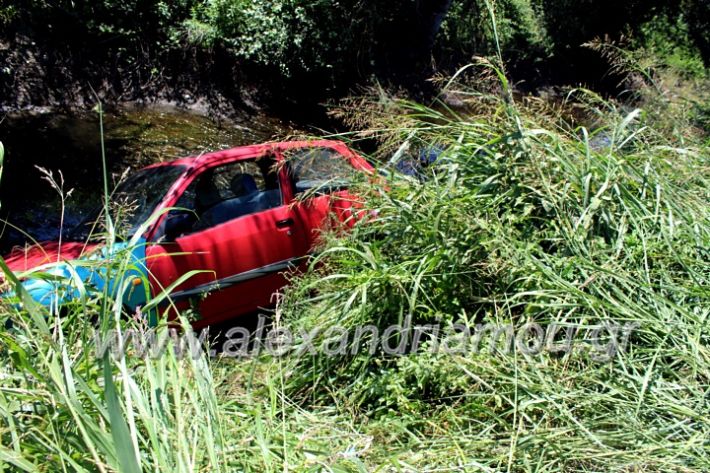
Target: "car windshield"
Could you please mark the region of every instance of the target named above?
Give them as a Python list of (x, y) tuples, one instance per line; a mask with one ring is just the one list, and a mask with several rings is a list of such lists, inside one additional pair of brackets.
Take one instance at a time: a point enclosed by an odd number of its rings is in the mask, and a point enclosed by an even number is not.
[[(116, 227), (117, 235), (122, 238), (130, 238), (151, 215), (178, 177), (185, 171), (186, 167), (178, 165), (169, 165), (144, 169), (133, 174), (119, 184), (111, 196), (110, 210), (113, 222)], [(77, 241), (83, 241), (96, 234), (103, 207), (100, 207), (83, 220), (70, 234), (71, 239)]]

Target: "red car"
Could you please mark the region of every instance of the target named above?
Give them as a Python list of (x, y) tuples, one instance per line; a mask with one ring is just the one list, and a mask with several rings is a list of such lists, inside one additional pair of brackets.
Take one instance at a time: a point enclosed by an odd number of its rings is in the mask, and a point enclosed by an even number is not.
[[(139, 238), (140, 244), (134, 250), (139, 269), (150, 282), (150, 293), (155, 296), (191, 270), (206, 270), (191, 277), (171, 292), (172, 300), (182, 308), (192, 305), (201, 316), (195, 326), (203, 326), (271, 305), (273, 293), (285, 284), (284, 271), (298, 264), (312, 250), (321, 230), (331, 221), (352, 222), (352, 210), (355, 200), (346, 188), (360, 175), (373, 173), (373, 167), (342, 143), (335, 141), (299, 141), (246, 146), (149, 166), (126, 179), (114, 192), (114, 198), (133, 208), (122, 221), (123, 233), (131, 235), (152, 216), (160, 215)], [(84, 243), (91, 233), (84, 224), (72, 233), (59, 252), (57, 243), (46, 243), (26, 251), (16, 251), (6, 258), (9, 267), (18, 274), (52, 261), (52, 271), (62, 273), (61, 261), (82, 260), (95, 251), (96, 244)], [(48, 286), (45, 279), (34, 279), (25, 275), (24, 285), (35, 299), (47, 305), (72, 297), (72, 292), (65, 289), (59, 297), (56, 286)], [(146, 302), (145, 291), (136, 290), (124, 296), (124, 303), (132, 310)], [(106, 283), (96, 272), (85, 271), (81, 276), (90, 287), (99, 288)]]

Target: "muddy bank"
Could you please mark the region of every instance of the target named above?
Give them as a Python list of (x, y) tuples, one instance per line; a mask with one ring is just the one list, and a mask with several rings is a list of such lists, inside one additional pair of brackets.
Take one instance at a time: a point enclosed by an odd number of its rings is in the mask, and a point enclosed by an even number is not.
[(84, 47), (48, 44), (41, 40), (20, 34), (10, 38), (0, 38), (0, 112), (57, 110), (68, 111), (81, 111), (91, 109), (99, 99), (106, 104), (118, 104), (134, 102), (146, 105), (163, 104), (217, 116), (233, 116), (245, 110), (255, 110), (261, 107), (257, 104), (269, 102), (269, 95), (265, 89), (250, 85), (252, 81), (233, 60), (219, 50), (206, 51), (195, 48), (174, 49), (157, 52), (146, 50), (138, 57), (124, 57), (114, 51), (91, 45)]
[(324, 105), (330, 98), (329, 92), (307, 83), (291, 83), (270, 69), (239, 61), (226, 48), (218, 47), (206, 49), (184, 44), (156, 50), (151, 49), (123, 51), (100, 44), (57, 44), (38, 35), (15, 34), (9, 37), (0, 32), (0, 117), (18, 112), (45, 113), (80, 113), (91, 111), (99, 100), (106, 108), (115, 107), (121, 108), (128, 104), (140, 107), (173, 109), (212, 117), (218, 120), (243, 120), (245, 114), (266, 114), (301, 123), (308, 123), (316, 127), (328, 128), (332, 122)]

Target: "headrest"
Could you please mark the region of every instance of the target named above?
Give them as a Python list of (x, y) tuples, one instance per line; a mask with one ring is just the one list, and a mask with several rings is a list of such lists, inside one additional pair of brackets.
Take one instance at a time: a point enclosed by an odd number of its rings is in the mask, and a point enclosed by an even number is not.
[(255, 180), (253, 176), (249, 174), (243, 173), (238, 174), (234, 175), (230, 183), (231, 190), (235, 197), (240, 197), (248, 195), (258, 191), (258, 188)]
[(204, 208), (210, 207), (220, 200), (219, 192), (214, 183), (212, 173), (206, 173), (201, 176), (197, 182), (195, 190), (196, 194), (195, 197), (197, 206)]

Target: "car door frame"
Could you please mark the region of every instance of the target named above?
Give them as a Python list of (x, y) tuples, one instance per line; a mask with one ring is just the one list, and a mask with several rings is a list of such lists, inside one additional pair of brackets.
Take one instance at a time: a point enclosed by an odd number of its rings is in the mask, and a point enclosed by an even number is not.
[[(166, 198), (161, 206), (163, 213), (156, 221), (147, 235), (148, 245), (158, 245), (164, 248), (164, 242), (158, 241), (167, 216), (164, 210), (174, 206), (192, 183), (207, 170), (242, 161), (256, 160), (268, 156), (273, 156), (277, 166), (278, 181), (282, 200), (280, 206), (265, 210), (270, 211), (277, 208), (290, 206), (293, 199), (293, 193), (287, 170), (281, 165), (283, 157), (278, 150), (278, 146), (258, 147), (248, 152), (242, 152), (235, 154), (231, 154), (206, 160), (189, 169), (181, 178), (181, 182), (177, 183)], [(244, 281), (288, 269), (280, 262), (274, 262), (274, 264), (252, 269), (244, 273)], [(173, 281), (160, 281), (152, 273), (149, 277), (151, 281), (151, 289), (154, 295), (165, 290)], [(180, 303), (183, 295), (190, 295), (192, 289), (213, 284), (208, 283), (204, 284), (197, 284), (174, 293), (172, 298), (178, 303), (178, 307), (185, 305)], [(296, 219), (291, 219), (296, 239), (305, 230), (297, 228), (300, 224)], [(208, 323), (216, 322), (220, 315), (207, 314), (203, 320)], [(197, 233), (209, 230), (242, 217), (236, 218)], [(228, 276), (232, 278), (238, 279), (241, 273)], [(160, 255), (160, 250), (154, 254), (150, 254), (148, 258)], [(150, 263), (146, 261), (146, 266), (151, 267)], [(181, 276), (176, 274), (174, 281)], [(164, 256), (170, 255), (166, 250)]]
[[(375, 174), (375, 169), (367, 161), (352, 150), (344, 142), (329, 140), (316, 140), (312, 141), (296, 141), (281, 143), (277, 146), (276, 152), (288, 184), (290, 202), (294, 209), (300, 224), (306, 229), (306, 236), (310, 247), (319, 245), (319, 234), (324, 230), (324, 219), (335, 217), (342, 224), (352, 227), (356, 220), (351, 210), (362, 205), (347, 189), (326, 194), (312, 196), (302, 201), (298, 201), (288, 166), (288, 160), (285, 153), (290, 150), (304, 148), (329, 148), (343, 156), (354, 170), (371, 176)], [(308, 208), (313, 206), (313, 210)]]

